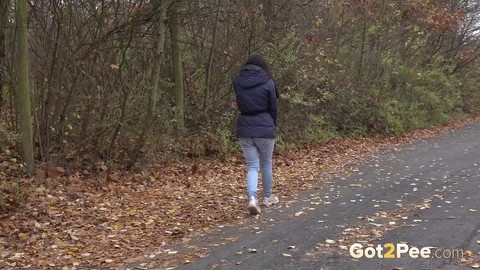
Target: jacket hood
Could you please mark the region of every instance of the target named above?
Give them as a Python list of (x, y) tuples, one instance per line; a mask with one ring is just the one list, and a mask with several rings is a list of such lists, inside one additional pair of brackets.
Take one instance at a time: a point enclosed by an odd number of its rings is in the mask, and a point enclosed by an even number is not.
[(249, 89), (265, 83), (272, 78), (268, 75), (266, 71), (259, 67), (254, 65), (245, 65), (240, 71), (238, 75), (235, 80), (236, 83), (241, 87), (245, 89)]

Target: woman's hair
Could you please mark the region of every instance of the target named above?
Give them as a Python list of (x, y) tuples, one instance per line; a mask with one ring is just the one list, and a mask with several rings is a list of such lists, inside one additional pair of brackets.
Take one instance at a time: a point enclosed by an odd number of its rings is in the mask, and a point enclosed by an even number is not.
[(270, 67), (266, 60), (262, 55), (257, 53), (253, 53), (248, 59), (245, 64), (246, 65), (253, 65), (257, 66), (261, 68), (271, 77), (272, 77), (271, 70), (270, 72)]
[[(257, 66), (261, 68), (267, 73), (269, 77), (273, 80), (273, 78), (272, 74), (270, 70), (270, 67), (266, 60), (262, 55), (257, 53), (253, 53), (248, 59), (245, 64), (246, 65), (253, 65)], [(279, 98), (279, 92), (277, 87), (275, 84), (275, 90), (277, 98)]]

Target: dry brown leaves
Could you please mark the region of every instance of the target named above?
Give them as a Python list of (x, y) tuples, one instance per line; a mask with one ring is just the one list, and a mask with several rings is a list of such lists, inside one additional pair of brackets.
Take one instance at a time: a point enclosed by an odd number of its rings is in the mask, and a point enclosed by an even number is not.
[(383, 235), (389, 231), (408, 225), (407, 221), (417, 209), (423, 206), (412, 204), (410, 205), (402, 206), (401, 208), (394, 211), (380, 211), (371, 216), (360, 216), (357, 218), (361, 221), (354, 227), (348, 227), (342, 232), (342, 236), (338, 239), (328, 239), (323, 243), (318, 243), (314, 251), (307, 253), (307, 255), (313, 258), (317, 258), (332, 254), (344, 253), (348, 255), (348, 250), (351, 245), (355, 243), (359, 243), (368, 246), (372, 246), (377, 241), (381, 239)]
[[(3, 211), (0, 215), (0, 269), (32, 268), (30, 269), (112, 269), (141, 259), (163, 246), (163, 250), (155, 258), (165, 263), (181, 255), (183, 259), (195, 259), (198, 255), (180, 254), (168, 248), (173, 243), (187, 242), (190, 238), (219, 225), (236, 224), (249, 219), (245, 208), (244, 159), (236, 156), (227, 161), (205, 161), (155, 165), (137, 174), (117, 172), (107, 175), (87, 176), (76, 172), (67, 177), (60, 169), (59, 174), (41, 181), (21, 178), (14, 174), (19, 168), (12, 164), (9, 157), (3, 156), (0, 165), (4, 187), (15, 181), (23, 189), (28, 189), (29, 196), (21, 207), (13, 211)], [(399, 138), (339, 139), (326, 145), (312, 146), (301, 150), (277, 153), (274, 160), (275, 192), (288, 201), (288, 194), (320, 186), (328, 176), (341, 172), (377, 150), (399, 143), (409, 142), (414, 139), (431, 137), (479, 119), (467, 118), (442, 128), (411, 132)]]

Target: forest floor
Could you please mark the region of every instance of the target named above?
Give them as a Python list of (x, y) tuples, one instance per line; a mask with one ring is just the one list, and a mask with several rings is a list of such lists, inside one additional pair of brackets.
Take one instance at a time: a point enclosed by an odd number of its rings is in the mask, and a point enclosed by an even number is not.
[[(167, 163), (151, 165), (138, 173), (119, 172), (90, 174), (83, 171), (67, 174), (60, 166), (46, 178), (43, 171), (35, 178), (26, 178), (19, 175), (20, 165), (13, 157), (4, 153), (0, 157), (0, 184), (3, 191), (0, 201), (3, 208), (0, 213), (0, 269), (117, 269), (147, 258), (155, 259), (158, 265), (166, 266), (173, 262), (184, 263), (206, 256), (209, 251), (202, 249), (195, 252), (181, 253), (168, 247), (181, 243), (188, 245), (191, 239), (219, 227), (240, 224), (255, 218), (248, 215), (245, 205), (244, 160), (239, 156), (220, 161), (216, 160), (187, 161), (180, 163)], [(275, 192), (283, 202), (292, 200), (294, 195), (301, 191), (316, 189), (328, 182), (332, 177), (341, 173), (348, 176), (356, 165), (380, 150), (440, 135), (480, 120), (480, 117), (465, 117), (451, 122), (443, 127), (412, 131), (398, 137), (381, 137), (357, 139), (338, 139), (324, 145), (314, 145), (301, 149), (276, 153), (274, 158)]]

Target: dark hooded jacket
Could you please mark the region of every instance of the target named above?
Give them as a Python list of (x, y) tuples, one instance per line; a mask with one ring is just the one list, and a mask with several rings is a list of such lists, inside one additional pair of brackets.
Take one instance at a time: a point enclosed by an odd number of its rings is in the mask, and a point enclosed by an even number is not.
[(277, 90), (274, 82), (269, 74), (261, 68), (255, 65), (246, 65), (240, 71), (238, 75), (233, 82), (233, 86), (235, 91), (237, 106), (240, 113), (237, 119), (236, 130), (237, 137), (242, 137), (251, 138), (255, 137), (264, 138), (276, 138), (277, 110)]

